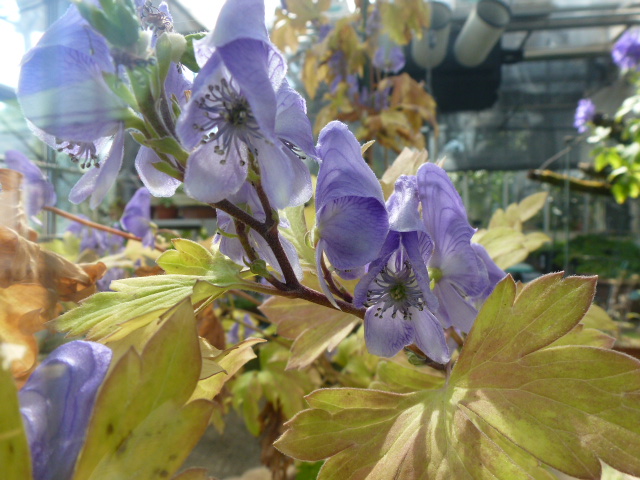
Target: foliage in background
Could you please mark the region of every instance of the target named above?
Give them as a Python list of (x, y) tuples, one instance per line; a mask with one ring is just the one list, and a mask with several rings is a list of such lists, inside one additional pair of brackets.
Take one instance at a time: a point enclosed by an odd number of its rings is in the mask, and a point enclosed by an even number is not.
[(595, 104), (589, 99), (581, 100), (576, 111), (574, 125), (580, 133), (589, 133), (588, 142), (594, 146), (593, 152), (596, 181), (600, 184), (593, 187), (608, 189), (618, 203), (623, 203), (629, 198), (638, 198), (640, 194), (640, 74), (638, 70), (640, 66), (640, 29), (634, 28), (624, 33), (614, 46), (612, 56), (625, 78), (635, 90), (634, 94), (624, 100), (617, 110), (613, 117), (598, 112)]
[(435, 99), (425, 91), (424, 86), (405, 73), (399, 73), (405, 63), (401, 47), (407, 45), (414, 36), (420, 37), (429, 24), (428, 4), (419, 0), (388, 1), (383, 0), (370, 4), (368, 0), (360, 2), (354, 14), (337, 17), (330, 11), (331, 1), (325, 0), (314, 2), (295, 0), (286, 2), (286, 7), (277, 9), (271, 39), (283, 52), (294, 55), (295, 60), (301, 64), (302, 83), (309, 100), (321, 99), (323, 106), (316, 116), (314, 128), (316, 134), (329, 121), (337, 119), (354, 123), (356, 136), (362, 141), (375, 140), (377, 144), (398, 153), (406, 146), (424, 149), (425, 143), (422, 128), (426, 122), (437, 131)]

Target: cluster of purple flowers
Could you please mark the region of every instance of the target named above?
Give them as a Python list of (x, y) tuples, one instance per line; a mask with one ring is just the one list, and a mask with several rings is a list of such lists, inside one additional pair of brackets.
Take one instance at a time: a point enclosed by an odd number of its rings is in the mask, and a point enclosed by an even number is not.
[[(462, 202), (444, 171), (433, 165), (424, 165), (415, 177), (401, 177), (391, 198), (385, 203), (380, 184), (362, 157), (358, 141), (345, 125), (335, 121), (324, 127), (315, 146), (304, 100), (286, 81), (287, 62), (268, 38), (263, 0), (233, 0), (223, 5), (215, 29), (193, 44), (195, 59), (200, 69), (191, 85), (175, 63), (169, 67), (159, 101), (173, 106), (172, 112), (161, 113), (168, 135), (183, 148), (183, 156), (141, 147), (135, 165), (146, 188), (138, 191), (126, 209), (120, 224), (152, 246), (153, 236), (149, 218), (150, 196), (172, 196), (182, 181), (189, 196), (206, 203), (229, 202), (263, 223), (268, 215), (262, 194), (274, 209), (302, 205), (312, 197), (311, 177), (305, 158), (321, 162), (315, 197), (317, 216), (317, 266), (324, 293), (336, 304), (322, 271), (324, 255), (341, 277), (360, 280), (355, 292), (355, 305), (368, 307), (365, 320), (366, 341), (371, 353), (389, 357), (413, 342), (433, 360), (444, 363), (451, 357), (443, 329), (469, 332), (479, 304), (503, 275), (481, 247), (471, 244), (473, 229), (469, 226)], [(114, 182), (122, 163), (124, 130), (148, 119), (136, 112), (111, 90), (104, 78), (116, 77), (126, 88), (136, 67), (123, 65), (117, 50), (72, 7), (24, 58), (19, 90), (20, 101), (34, 131), (52, 146), (73, 156), (90, 168), (70, 193), (73, 202), (90, 198), (94, 208)], [(220, 250), (239, 263), (246, 262), (247, 245), (278, 272), (281, 267), (265, 238), (251, 229), (241, 243), (233, 218), (219, 211)], [(148, 49), (161, 43), (158, 36), (172, 31), (171, 18), (165, 4), (158, 8), (136, 1), (142, 27), (152, 27)], [(383, 38), (373, 63), (384, 71), (398, 71), (404, 61), (401, 50)], [(280, 243), (297, 278), (303, 275), (294, 246), (281, 236)], [(160, 29), (147, 19), (150, 9), (164, 20)], [(87, 0), (88, 4), (97, 6), (96, 0)], [(104, 238), (92, 238), (98, 245)]]
[(451, 358), (443, 329), (452, 328), (465, 333), (470, 331), (478, 308), (504, 274), (490, 258), (482, 246), (470, 243), (474, 230), (469, 224), (461, 198), (444, 170), (433, 164), (424, 164), (415, 176), (401, 176), (396, 183), (395, 191), (385, 204), (379, 182), (361, 157), (359, 143), (343, 123), (331, 122), (320, 134), (318, 152), (322, 162), (319, 173), (316, 195), (317, 225), (317, 267), (325, 294), (331, 298), (331, 292), (322, 277), (323, 252), (341, 278), (361, 278), (355, 290), (354, 304), (367, 307), (365, 318), (365, 339), (370, 353), (387, 357), (393, 356), (406, 346), (414, 343), (435, 362), (445, 363)]

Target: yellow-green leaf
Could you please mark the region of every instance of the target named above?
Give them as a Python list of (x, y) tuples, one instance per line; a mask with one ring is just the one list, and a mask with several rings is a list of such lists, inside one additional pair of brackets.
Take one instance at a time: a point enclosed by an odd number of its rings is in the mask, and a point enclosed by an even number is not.
[[(274, 445), (284, 453), (304, 461), (326, 460), (317, 479), (339, 480), (397, 478), (448, 479), (550, 479), (549, 466), (578, 478), (599, 479), (601, 472), (601, 461), (632, 475), (640, 475), (640, 361), (610, 350), (579, 344), (583, 339), (576, 327), (587, 311), (594, 294), (595, 278), (563, 277), (558, 273), (536, 279), (518, 291), (511, 277), (504, 278), (483, 306), (447, 382), (441, 388), (400, 393), (357, 389), (328, 389), (315, 391), (306, 398), (311, 408), (298, 414), (288, 425), (289, 429)], [(403, 376), (413, 378), (416, 372)]]
[(31, 457), (21, 414), (16, 386), (12, 376), (3, 363), (9, 368), (11, 361), (3, 359), (2, 350), (0, 348), (0, 468), (3, 480), (27, 480), (32, 478)]
[(163, 317), (161, 326), (145, 347), (141, 355), (132, 350), (122, 357), (107, 377), (96, 400), (85, 443), (77, 461), (74, 480), (138, 478), (169, 478), (181, 465), (206, 429), (213, 405), (206, 400), (187, 402), (196, 387), (200, 371), (200, 352), (193, 311), (189, 301), (184, 301)]
[[(278, 325), (278, 335), (295, 340), (291, 348), (291, 356), (288, 361), (287, 369), (299, 369), (307, 367), (319, 356), (328, 350), (332, 350), (349, 334), (358, 323), (360, 319), (348, 313), (331, 309), (302, 300), (273, 296), (263, 303), (260, 308), (271, 322)], [(307, 277), (306, 283), (309, 285), (311, 277)], [(317, 287), (317, 281), (309, 286)]]
[(540, 192), (530, 195), (522, 200), (517, 206), (520, 219), (523, 222), (527, 221), (540, 211), (544, 206), (547, 200), (548, 196), (548, 192)]
[(201, 375), (201, 378), (192, 395), (192, 399), (204, 398), (205, 399), (212, 399), (219, 393), (226, 382), (231, 379), (236, 372), (246, 363), (250, 360), (256, 357), (252, 347), (257, 344), (264, 342), (266, 340), (255, 338), (249, 338), (229, 349), (221, 352), (216, 356), (209, 359), (213, 361), (223, 370), (222, 372), (205, 378)]

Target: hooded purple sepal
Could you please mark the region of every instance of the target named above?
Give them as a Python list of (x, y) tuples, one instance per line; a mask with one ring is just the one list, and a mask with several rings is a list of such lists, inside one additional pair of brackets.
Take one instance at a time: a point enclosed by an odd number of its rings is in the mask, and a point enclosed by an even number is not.
[(317, 226), (320, 237), (324, 242), (326, 255), (333, 266), (342, 270), (357, 268), (370, 262), (376, 258), (385, 240), (389, 228), (388, 217), (380, 184), (372, 171), (363, 159), (358, 141), (345, 124), (335, 121), (328, 124), (321, 132), (317, 149), (322, 162), (318, 176), (316, 195)]
[(55, 205), (57, 198), (53, 185), (48, 181), (41, 169), (19, 151), (10, 150), (5, 153), (5, 161), (8, 167), (21, 173), (24, 177), (24, 188), (26, 195), (26, 211), (28, 215), (37, 221), (34, 217), (46, 206), (51, 206)]
[(428, 266), (439, 271), (438, 279), (433, 291), (440, 303), (436, 315), (444, 327), (454, 326), (465, 332), (469, 331), (477, 314), (472, 299), (482, 294), (489, 285), (487, 269), (471, 245), (471, 238), (475, 230), (469, 225), (462, 200), (445, 171), (436, 165), (427, 163), (420, 168), (417, 175), (418, 191), (422, 205), (423, 220), (428, 233), (432, 237), (435, 247)]
[(57, 348), (38, 366), (19, 393), (22, 414), (31, 451), (34, 480), (71, 479), (78, 453), (83, 445), (89, 421), (97, 393), (107, 373), (112, 355), (111, 349), (101, 344), (83, 341), (73, 341)]
[(147, 188), (140, 187), (126, 205), (120, 220), (122, 227), (127, 231), (141, 238), (143, 246), (154, 248), (155, 233), (151, 225), (151, 194)]

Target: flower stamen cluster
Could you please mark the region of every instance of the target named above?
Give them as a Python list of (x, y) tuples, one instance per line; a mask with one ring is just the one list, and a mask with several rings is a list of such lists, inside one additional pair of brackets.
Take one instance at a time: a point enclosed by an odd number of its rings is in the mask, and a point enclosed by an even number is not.
[[(398, 256), (395, 262), (389, 262), (380, 272), (367, 292), (367, 305), (377, 305), (375, 316), (380, 318), (387, 309), (393, 309), (391, 317), (396, 318), (398, 311), (405, 320), (412, 320), (412, 309), (422, 311), (425, 307), (423, 295), (410, 263), (406, 260), (402, 261)], [(391, 263), (395, 263), (394, 268), (388, 268)]]
[[(206, 121), (201, 124), (194, 123), (192, 128), (204, 132), (211, 132), (203, 136), (202, 143), (216, 142), (220, 141), (221, 145), (215, 145), (214, 150), (216, 154), (227, 156), (232, 147), (241, 158), (241, 146), (245, 145), (255, 153), (256, 148), (251, 146), (254, 141), (262, 138), (259, 126), (252, 111), (247, 99), (226, 79), (222, 79), (219, 84), (208, 86), (208, 92), (197, 100), (199, 108), (205, 112)], [(220, 164), (226, 163), (226, 159), (221, 159)], [(240, 160), (241, 165), (245, 164), (245, 160)]]

